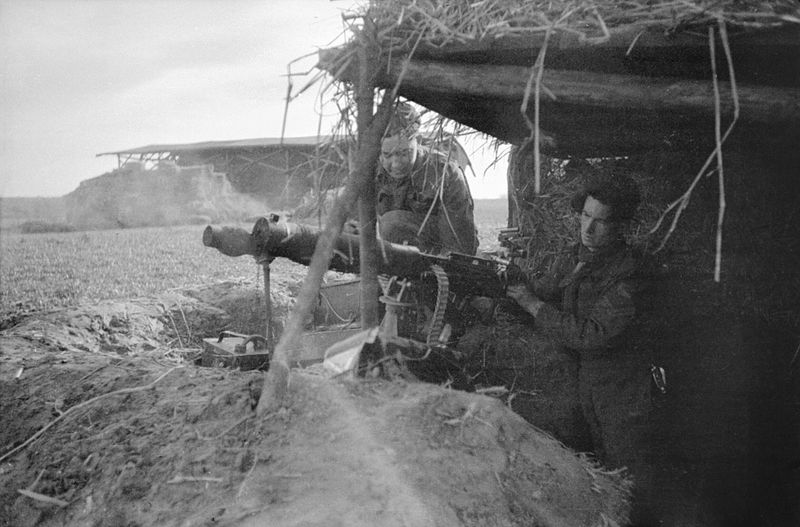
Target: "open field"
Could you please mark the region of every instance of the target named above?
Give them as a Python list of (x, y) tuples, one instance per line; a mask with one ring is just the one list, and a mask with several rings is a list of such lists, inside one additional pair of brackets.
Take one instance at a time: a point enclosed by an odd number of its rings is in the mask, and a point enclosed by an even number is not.
[[(148, 296), (174, 288), (182, 288), (234, 279), (258, 280), (259, 270), (250, 257), (230, 258), (203, 246), (201, 240), (203, 226), (195, 226), (57, 233), (27, 234), (0, 232), (0, 327), (16, 315), (34, 311), (48, 310), (96, 300)], [(478, 200), (476, 204), (476, 222), (479, 226), (481, 249), (489, 249), (495, 244), (498, 230), (505, 226), (506, 200)], [(249, 230), (253, 225), (241, 225)]]
[(14, 314), (63, 307), (83, 302), (115, 298), (147, 296), (170, 289), (242, 277), (256, 278), (257, 269), (251, 258), (229, 258), (204, 247), (201, 242), (202, 226), (184, 226), (180, 227), (82, 232), (29, 234), (3, 234), (0, 240), (0, 321)]

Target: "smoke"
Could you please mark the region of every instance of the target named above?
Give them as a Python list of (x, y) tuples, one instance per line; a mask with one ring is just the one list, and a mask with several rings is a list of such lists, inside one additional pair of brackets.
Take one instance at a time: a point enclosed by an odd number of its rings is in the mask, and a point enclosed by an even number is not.
[(98, 177), (83, 181), (76, 190), (66, 196), (68, 222), (78, 229), (125, 228), (243, 221), (247, 218), (265, 213), (269, 205), (250, 196), (236, 192), (225, 174), (214, 172), (212, 165), (204, 165), (181, 167), (169, 162), (162, 162), (152, 169), (145, 169), (141, 163), (129, 163), (118, 169)]

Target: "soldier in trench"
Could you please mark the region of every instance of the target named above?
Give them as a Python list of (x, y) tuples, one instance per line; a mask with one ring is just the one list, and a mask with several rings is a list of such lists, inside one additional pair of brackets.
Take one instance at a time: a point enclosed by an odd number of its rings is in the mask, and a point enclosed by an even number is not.
[(429, 253), (458, 252), (472, 255), (477, 251), (478, 241), (474, 220), (473, 202), (464, 173), (454, 160), (448, 159), (446, 155), (433, 149), (428, 150), (420, 147), (419, 141), (420, 115), (410, 104), (403, 102), (398, 104), (382, 142), (376, 177), (377, 183), (377, 196), (376, 203), (380, 238), (391, 242), (412, 244)]
[[(634, 346), (630, 333), (644, 307), (648, 267), (636, 250), (626, 243), (624, 235), (627, 224), (632, 220), (640, 201), (639, 189), (633, 179), (584, 165), (584, 184), (569, 203), (580, 218), (580, 241), (566, 247), (549, 267), (527, 282), (509, 286), (507, 292), (515, 308), (525, 311), (510, 323), (522, 325), (504, 333), (494, 330), (471, 348), (470, 370), (490, 369), (492, 357), (528, 355), (529, 359), (542, 351), (552, 357), (561, 353), (573, 367), (565, 373), (551, 364), (546, 365), (563, 378), (577, 374), (577, 390), (583, 422), (588, 429), (591, 442), (589, 447), (607, 468), (627, 467), (637, 488), (647, 488), (650, 484), (647, 455), (649, 450), (649, 416), (651, 412), (651, 388), (650, 357)], [(495, 307), (483, 298), (472, 302), (486, 320), (493, 317), (486, 311)], [(492, 347), (496, 352), (486, 363), (485, 349)], [(477, 361), (473, 351), (482, 347), (485, 354)], [(540, 359), (528, 373), (545, 364)], [(506, 343), (498, 335), (512, 337)]]

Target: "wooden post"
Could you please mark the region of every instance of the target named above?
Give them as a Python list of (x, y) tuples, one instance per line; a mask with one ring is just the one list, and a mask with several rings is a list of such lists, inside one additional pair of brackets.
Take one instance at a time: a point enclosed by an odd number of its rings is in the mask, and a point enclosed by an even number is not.
[(364, 191), (366, 182), (374, 178), (374, 167), (380, 151), (381, 139), (392, 115), (395, 93), (386, 92), (376, 113), (361, 137), (358, 148), (354, 172), (348, 177), (343, 194), (337, 199), (318, 241), (307, 274), (300, 291), (297, 302), (290, 315), (287, 326), (278, 343), (272, 358), (270, 368), (265, 377), (265, 381), (256, 411), (257, 415), (261, 416), (280, 407), (286, 392), (289, 372), (290, 351), (298, 340), (304, 329), (304, 321), (310, 313), (317, 300), (318, 291), (324, 274), (328, 269), (334, 245), (340, 233), (348, 212), (357, 199)]
[(265, 329), (266, 349), (270, 351), (273, 350), (273, 344), (271, 328), (272, 309), (271, 300), (271, 288), (270, 265), (269, 259), (261, 262), (263, 273), (264, 284), (265, 304)]
[[(363, 179), (363, 187), (358, 199), (361, 285), (360, 293), (361, 319), (361, 326), (364, 330), (379, 325), (378, 301), (380, 293), (378, 278), (379, 254), (376, 237), (376, 192), (375, 175), (376, 155), (370, 166), (365, 167), (372, 175)], [(373, 49), (369, 44), (370, 32), (373, 28), (371, 20), (366, 16), (364, 28), (360, 35), (361, 45), (358, 50), (359, 74), (356, 92), (358, 140), (359, 150), (365, 141), (365, 135), (373, 118), (375, 63)]]

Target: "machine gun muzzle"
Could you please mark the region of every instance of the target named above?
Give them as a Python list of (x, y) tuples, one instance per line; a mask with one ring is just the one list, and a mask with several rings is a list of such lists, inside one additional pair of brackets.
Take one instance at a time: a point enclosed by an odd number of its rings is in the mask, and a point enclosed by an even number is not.
[(246, 255), (256, 255), (256, 246), (249, 233), (245, 229), (234, 227), (218, 227), (209, 225), (204, 229), (202, 240), (205, 246), (214, 248), (227, 256), (236, 257)]

